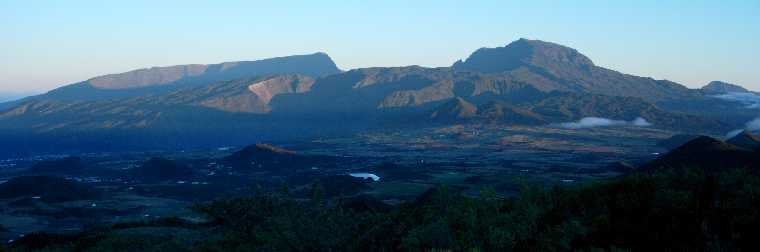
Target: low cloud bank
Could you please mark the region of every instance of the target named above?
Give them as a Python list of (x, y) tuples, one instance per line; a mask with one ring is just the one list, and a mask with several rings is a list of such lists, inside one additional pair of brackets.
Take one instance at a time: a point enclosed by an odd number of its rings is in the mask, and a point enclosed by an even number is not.
[(745, 124), (745, 128), (741, 129), (737, 129), (729, 132), (726, 136), (727, 139), (731, 138), (737, 135), (743, 131), (745, 130), (752, 131), (756, 131), (760, 130), (760, 117), (748, 122)]
[(742, 92), (730, 92), (725, 94), (717, 95), (712, 96), (712, 97), (728, 101), (739, 102), (747, 108), (751, 109), (755, 109), (760, 108), (760, 95), (754, 93)]
[(639, 117), (631, 121), (618, 120), (614, 120), (606, 118), (596, 117), (586, 117), (575, 122), (571, 122), (561, 123), (557, 125), (562, 128), (571, 129), (578, 129), (599, 127), (620, 126), (632, 126), (647, 127), (653, 125), (646, 120), (646, 119)]

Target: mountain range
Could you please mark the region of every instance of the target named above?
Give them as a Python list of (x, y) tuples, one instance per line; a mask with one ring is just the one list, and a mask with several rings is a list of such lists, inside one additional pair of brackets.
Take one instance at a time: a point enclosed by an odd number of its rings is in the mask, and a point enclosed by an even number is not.
[[(115, 148), (142, 148), (151, 145), (203, 146), (261, 140), (279, 140), (291, 137), (306, 137), (323, 134), (354, 132), (368, 129), (458, 123), (487, 123), (537, 125), (573, 121), (588, 117), (600, 117), (618, 120), (632, 120), (640, 117), (659, 127), (686, 132), (722, 134), (757, 115), (756, 111), (733, 102), (714, 98), (714, 94), (737, 91), (742, 87), (715, 81), (701, 89), (691, 89), (674, 82), (630, 75), (597, 66), (587, 57), (572, 48), (538, 40), (520, 39), (503, 47), (479, 49), (467, 58), (456, 62), (450, 67), (428, 68), (419, 66), (366, 68), (343, 71), (324, 53), (218, 64), (157, 67), (97, 77), (53, 90), (47, 93), (0, 105), (0, 128), (4, 133), (0, 151), (36, 151), (44, 146), (66, 146), (77, 150), (107, 146)], [(106, 137), (119, 143), (97, 141)]]

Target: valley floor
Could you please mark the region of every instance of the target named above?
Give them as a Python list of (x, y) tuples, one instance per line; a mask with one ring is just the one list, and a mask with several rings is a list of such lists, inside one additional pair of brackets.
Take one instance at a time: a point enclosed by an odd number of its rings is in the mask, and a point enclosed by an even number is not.
[[(33, 195), (0, 199), (0, 238), (6, 241), (16, 240), (27, 234), (41, 231), (59, 233), (73, 232), (90, 226), (129, 221), (149, 221), (171, 216), (192, 222), (203, 222), (204, 217), (187, 209), (197, 203), (222, 198), (234, 198), (253, 194), (256, 190), (277, 190), (286, 185), (297, 198), (309, 198), (315, 181), (321, 181), (329, 197), (351, 197), (367, 195), (391, 205), (412, 201), (430, 189), (445, 185), (462, 194), (475, 197), (485, 188), (492, 188), (501, 198), (516, 195), (522, 185), (573, 185), (617, 176), (623, 172), (616, 164), (621, 161), (637, 165), (655, 158), (667, 150), (656, 144), (675, 133), (646, 127), (611, 127), (568, 130), (554, 127), (531, 127), (492, 125), (458, 125), (444, 127), (368, 133), (344, 138), (317, 139), (309, 142), (291, 143), (282, 146), (302, 154), (337, 157), (342, 159), (326, 163), (302, 164), (305, 168), (294, 175), (266, 169), (258, 172), (241, 172), (220, 161), (240, 148), (226, 147), (210, 150), (169, 152), (94, 153), (79, 155), (96, 169), (88, 172), (51, 174), (90, 185), (105, 192), (105, 198), (50, 202)], [(151, 157), (161, 157), (182, 162), (196, 174), (191, 177), (144, 182), (126, 175)], [(0, 182), (19, 176), (34, 174), (28, 170), (37, 162), (62, 158), (56, 155), (0, 161)], [(332, 178), (359, 173), (377, 176), (378, 181), (358, 179), (353, 181)]]

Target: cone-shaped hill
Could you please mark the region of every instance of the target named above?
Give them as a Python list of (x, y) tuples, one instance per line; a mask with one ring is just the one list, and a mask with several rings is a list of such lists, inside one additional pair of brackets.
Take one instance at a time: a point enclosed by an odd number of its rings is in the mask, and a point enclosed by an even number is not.
[(267, 144), (255, 144), (244, 148), (224, 158), (222, 162), (239, 170), (277, 172), (311, 168), (325, 162), (335, 161), (336, 158), (327, 156), (309, 155), (298, 153), (294, 151)]
[(739, 169), (744, 168), (749, 169), (754, 172), (760, 171), (760, 156), (757, 152), (743, 148), (706, 136), (702, 136), (690, 141), (646, 165), (644, 170), (683, 169), (702, 169), (708, 172), (718, 172), (730, 169)]

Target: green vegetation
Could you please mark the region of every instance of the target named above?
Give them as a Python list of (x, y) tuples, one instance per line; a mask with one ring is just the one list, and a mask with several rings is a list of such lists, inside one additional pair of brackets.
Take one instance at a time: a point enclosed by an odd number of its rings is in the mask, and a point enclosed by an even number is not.
[(217, 201), (195, 206), (194, 210), (207, 215), (210, 222), (196, 224), (177, 219), (162, 219), (148, 222), (119, 224), (106, 228), (100, 228), (73, 235), (32, 234), (21, 239), (10, 249), (21, 251), (29, 249), (103, 251), (150, 250), (249, 251), (564, 251), (571, 250), (606, 251), (758, 251), (760, 241), (753, 235), (760, 224), (760, 177), (746, 170), (733, 170), (707, 174), (701, 170), (670, 171), (648, 174), (639, 173), (603, 182), (596, 182), (580, 186), (545, 188), (524, 185), (519, 196), (506, 199), (498, 198), (492, 188), (484, 188), (479, 197), (465, 197), (444, 186), (428, 191), (414, 201), (391, 207), (378, 207), (379, 203), (366, 196), (361, 201), (344, 199), (324, 200), (316, 185), (311, 200), (294, 200), (286, 193), (257, 193), (251, 197)]

